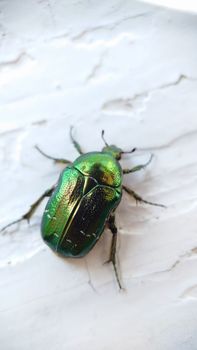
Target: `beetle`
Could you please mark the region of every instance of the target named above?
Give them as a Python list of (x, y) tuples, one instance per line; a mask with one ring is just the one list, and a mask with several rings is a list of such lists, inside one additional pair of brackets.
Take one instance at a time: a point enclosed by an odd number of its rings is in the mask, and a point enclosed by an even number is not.
[(66, 159), (55, 158), (45, 153), (36, 145), (37, 150), (44, 156), (57, 162), (67, 165), (62, 172), (56, 185), (47, 190), (33, 203), (28, 211), (18, 219), (3, 227), (1, 231), (5, 230), (10, 226), (24, 220), (29, 221), (38, 206), (45, 197), (50, 197), (43, 214), (41, 225), (41, 232), (43, 239), (52, 250), (65, 257), (79, 258), (84, 256), (94, 247), (107, 225), (112, 233), (112, 239), (109, 260), (113, 265), (118, 285), (120, 289), (122, 288), (117, 270), (116, 259), (117, 228), (115, 221), (115, 211), (121, 200), (123, 190), (133, 197), (136, 201), (163, 207), (163, 205), (155, 203), (145, 200), (131, 189), (123, 184), (123, 175), (130, 174), (145, 168), (151, 162), (153, 155), (145, 164), (141, 164), (129, 169), (122, 169), (120, 162), (122, 156), (127, 153), (133, 153), (136, 149), (135, 147), (130, 151), (124, 151), (116, 146), (108, 144), (104, 137), (104, 130), (101, 135), (105, 145), (100, 153), (99, 151), (84, 153), (78, 142), (74, 139), (71, 126), (70, 131), (70, 137), (73, 144), (79, 154), (78, 158), (72, 162)]

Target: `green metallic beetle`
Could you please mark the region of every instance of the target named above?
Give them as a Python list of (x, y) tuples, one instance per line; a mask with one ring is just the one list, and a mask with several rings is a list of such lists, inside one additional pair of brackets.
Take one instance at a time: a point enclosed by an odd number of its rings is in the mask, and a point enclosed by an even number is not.
[(101, 152), (95, 152), (83, 153), (79, 144), (74, 140), (71, 127), (70, 133), (71, 139), (80, 156), (72, 163), (65, 159), (58, 159), (45, 154), (37, 145), (36, 147), (41, 154), (48, 158), (52, 159), (56, 162), (65, 164), (67, 165), (61, 174), (57, 185), (50, 188), (31, 206), (29, 211), (19, 219), (5, 226), (2, 230), (20, 221), (25, 219), (29, 221), (37, 207), (45, 197), (50, 196), (43, 215), (41, 226), (42, 237), (52, 250), (65, 257), (79, 258), (84, 256), (91, 250), (98, 240), (103, 232), (106, 224), (112, 232), (112, 241), (109, 261), (113, 264), (119, 288), (122, 288), (118, 274), (116, 264), (116, 253), (117, 231), (115, 223), (115, 210), (120, 202), (122, 195), (122, 190), (124, 190), (138, 201), (153, 205), (163, 206), (143, 199), (132, 190), (122, 184), (123, 174), (127, 174), (135, 172), (144, 168), (149, 164), (152, 158), (145, 164), (136, 166), (131, 169), (122, 169), (120, 165), (119, 161), (124, 153), (131, 153), (135, 151), (135, 148), (128, 152), (123, 151), (114, 145), (108, 145), (104, 138), (104, 131), (102, 131), (102, 135), (105, 145)]

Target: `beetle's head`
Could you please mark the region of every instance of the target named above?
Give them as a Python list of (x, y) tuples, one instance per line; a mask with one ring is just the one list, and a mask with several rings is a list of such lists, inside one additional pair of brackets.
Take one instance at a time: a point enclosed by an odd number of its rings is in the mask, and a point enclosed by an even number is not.
[(120, 160), (122, 156), (122, 154), (128, 153), (132, 153), (137, 149), (135, 148), (134, 148), (130, 151), (124, 151), (120, 148), (114, 145), (108, 145), (108, 144), (104, 138), (104, 130), (102, 130), (102, 138), (105, 144), (105, 146), (102, 150), (102, 152), (111, 154), (116, 160)]
[(114, 145), (106, 145), (102, 150), (102, 152), (111, 154), (115, 159), (120, 160), (121, 158), (122, 153), (123, 153), (122, 149), (121, 149)]

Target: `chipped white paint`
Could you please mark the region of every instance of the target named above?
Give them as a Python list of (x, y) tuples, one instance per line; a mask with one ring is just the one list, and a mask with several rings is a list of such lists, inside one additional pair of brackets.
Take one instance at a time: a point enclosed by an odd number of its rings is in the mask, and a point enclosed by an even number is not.
[(125, 157), (122, 163), (125, 167), (147, 161), (152, 151), (155, 156), (149, 167), (144, 171), (125, 177), (125, 183), (149, 200), (167, 204), (167, 209), (137, 205), (126, 193), (117, 211), (117, 224), (119, 233), (118, 250), (121, 279), (126, 291), (119, 294), (112, 267), (103, 263), (108, 259), (111, 235), (108, 229), (87, 257), (79, 260), (61, 259), (50, 251), (41, 240), (39, 224), (46, 201), (36, 213), (29, 227), (26, 222), (11, 228), (8, 233), (0, 236), (0, 325), (0, 346), (2, 350), (25, 350), (29, 349), (68, 350), (108, 349), (123, 350), (196, 350), (197, 298), (197, 237), (196, 230), (197, 188), (197, 164), (196, 159), (197, 137), (197, 43), (196, 38), (197, 26), (196, 17), (188, 14), (174, 12), (132, 1), (68, 1), (62, 0), (24, 1), (17, 0), (0, 2), (0, 149), (1, 177), (0, 222), (2, 226), (22, 215), (41, 193), (57, 181), (61, 168), (37, 152), (33, 145), (38, 145), (46, 152), (57, 157), (64, 157), (73, 160), (77, 155), (69, 139), (69, 126), (74, 125), (75, 136), (86, 151), (102, 148), (101, 130), (105, 129), (107, 141), (128, 150), (137, 145), (139, 151), (134, 155)]

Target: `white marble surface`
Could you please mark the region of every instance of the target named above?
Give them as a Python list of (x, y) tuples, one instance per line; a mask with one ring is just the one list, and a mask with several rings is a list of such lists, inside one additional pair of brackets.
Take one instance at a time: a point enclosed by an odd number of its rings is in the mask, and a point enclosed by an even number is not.
[(75, 136), (87, 151), (101, 149), (103, 144), (99, 133), (105, 128), (107, 141), (126, 149), (136, 146), (141, 150), (134, 156), (126, 158), (122, 164), (132, 165), (147, 160), (152, 151), (156, 157), (146, 171), (127, 176), (125, 183), (149, 200), (164, 203), (169, 207), (165, 209), (136, 204), (125, 194), (117, 212), (117, 225), (119, 230), (118, 251), (121, 279), (126, 291), (121, 294), (118, 290), (112, 267), (103, 264), (108, 257), (111, 235), (108, 229), (91, 253), (84, 259), (75, 261), (62, 260), (53, 254), (40, 238), (39, 227), (43, 205), (36, 213), (29, 227), (25, 222), (12, 228), (0, 238), (0, 350), (89, 350), (132, 350), (197, 350), (197, 226), (196, 222), (197, 196), (197, 101), (197, 18), (193, 15), (175, 12), (132, 1), (111, 1), (19, 0), (11, 1), (1, 0), (0, 7), (0, 148), (1, 177), (0, 222), (1, 226), (19, 217), (42, 192), (57, 180), (62, 168), (43, 158), (33, 147), (38, 143), (46, 152), (73, 160), (77, 155), (69, 139), (69, 125), (75, 125)]

